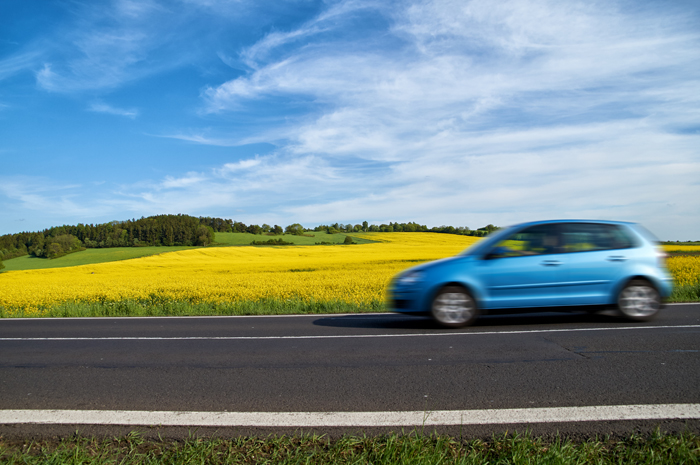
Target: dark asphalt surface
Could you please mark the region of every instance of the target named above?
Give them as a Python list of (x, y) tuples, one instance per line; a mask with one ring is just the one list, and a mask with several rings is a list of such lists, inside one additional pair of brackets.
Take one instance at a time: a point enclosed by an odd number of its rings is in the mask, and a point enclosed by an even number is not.
[[(700, 304), (669, 305), (653, 322), (633, 324), (610, 315), (566, 314), (483, 317), (473, 327), (456, 330), (439, 329), (431, 320), (394, 314), (378, 314), (271, 317), (108, 319), (0, 320), (0, 338), (247, 337), (254, 339), (220, 340), (205, 339), (175, 340), (0, 340), (0, 409), (72, 409), (219, 411), (330, 411), (451, 410), (638, 404), (700, 403), (700, 327), (681, 327), (700, 324)], [(639, 421), (597, 425), (539, 425), (528, 428), (535, 432), (567, 431), (579, 434), (606, 434), (654, 427)], [(0, 425), (0, 434), (7, 436), (76, 432), (76, 428)], [(669, 422), (661, 428), (700, 430), (697, 422)], [(470, 434), (488, 434), (513, 427), (470, 428)], [(268, 430), (245, 431), (237, 428), (224, 434), (268, 434)], [(322, 336), (318, 338), (298, 339), (293, 336)], [(177, 437), (177, 429), (162, 430)], [(80, 427), (84, 431), (99, 431), (91, 427)], [(359, 335), (382, 336), (336, 338)]]

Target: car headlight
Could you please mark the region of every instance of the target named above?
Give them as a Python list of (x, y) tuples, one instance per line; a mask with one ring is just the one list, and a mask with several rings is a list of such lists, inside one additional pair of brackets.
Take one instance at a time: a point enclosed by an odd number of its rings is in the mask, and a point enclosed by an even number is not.
[(400, 276), (397, 280), (398, 285), (413, 285), (423, 280), (424, 273), (420, 271), (410, 271)]

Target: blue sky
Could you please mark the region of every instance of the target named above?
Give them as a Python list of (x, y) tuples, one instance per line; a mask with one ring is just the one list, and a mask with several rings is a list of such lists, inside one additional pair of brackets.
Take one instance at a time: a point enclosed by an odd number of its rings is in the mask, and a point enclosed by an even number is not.
[(98, 0), (2, 0), (0, 8), (0, 235), (64, 224), (96, 223), (169, 213), (230, 218), (249, 224), (303, 224), (417, 222), (422, 224), (478, 227), (552, 218), (614, 219), (641, 222), (664, 240), (700, 240), (700, 8), (697, 1), (420, 1)]

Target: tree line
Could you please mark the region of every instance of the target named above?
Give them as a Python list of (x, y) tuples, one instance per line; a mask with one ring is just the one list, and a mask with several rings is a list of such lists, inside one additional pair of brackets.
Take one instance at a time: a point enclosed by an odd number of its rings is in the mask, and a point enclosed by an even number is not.
[(118, 221), (95, 225), (89, 224), (67, 225), (49, 228), (39, 232), (25, 232), (0, 236), (0, 261), (29, 254), (36, 257), (55, 258), (87, 248), (131, 247), (138, 246), (207, 246), (214, 242), (214, 232), (213, 228), (201, 222), (199, 218), (183, 215), (159, 215), (136, 220)]
[(359, 232), (431, 232), (473, 236), (482, 237), (500, 228), (491, 224), (479, 229), (473, 230), (467, 227), (442, 226), (429, 228), (425, 225), (421, 225), (415, 222), (403, 223), (393, 223), (377, 225), (369, 223), (365, 221), (361, 224), (345, 224), (337, 223), (330, 225), (321, 225), (314, 228), (313, 231), (325, 231), (329, 233), (337, 233), (342, 232), (346, 233)]
[(304, 228), (300, 223), (294, 223), (283, 228), (278, 225), (249, 225), (229, 219), (206, 217), (195, 217), (181, 214), (177, 215), (160, 215), (94, 225), (90, 224), (67, 225), (49, 228), (38, 232), (24, 232), (0, 236), (0, 270), (4, 267), (1, 261), (21, 256), (28, 255), (44, 258), (54, 258), (89, 248), (131, 247), (146, 246), (207, 246), (214, 243), (214, 232), (225, 232), (247, 233), (263, 235), (280, 235), (284, 234), (303, 235), (310, 232), (341, 233), (366, 232), (433, 232), (477, 236), (483, 236), (499, 228), (491, 225), (475, 230), (464, 227), (441, 226), (431, 228), (414, 222), (374, 225), (365, 221), (361, 224), (344, 224), (320, 225), (312, 229)]

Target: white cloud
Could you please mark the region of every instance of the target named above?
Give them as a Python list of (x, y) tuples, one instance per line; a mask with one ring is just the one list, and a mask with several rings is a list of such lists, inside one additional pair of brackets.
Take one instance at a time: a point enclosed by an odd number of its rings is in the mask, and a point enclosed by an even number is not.
[(133, 119), (139, 115), (139, 111), (136, 109), (125, 109), (117, 108), (107, 104), (100, 102), (93, 102), (88, 109), (89, 111), (101, 113), (105, 113), (120, 116), (124, 116)]
[[(16, 216), (29, 214), (33, 216), (38, 214), (43, 222), (38, 224), (36, 218), (31, 222), (34, 228), (29, 230), (40, 230), (50, 226), (62, 224), (69, 219), (74, 219), (78, 222), (83, 222), (94, 213), (94, 205), (90, 202), (84, 203), (82, 186), (74, 184), (58, 184), (45, 178), (22, 176), (1, 176), (0, 181), (0, 204), (9, 217), (12, 211)], [(52, 224), (46, 224), (46, 220), (52, 222)], [(7, 231), (4, 233), (9, 233), (17, 231)]]
[[(696, 70), (700, 62), (700, 35), (690, 20), (673, 11), (646, 7), (632, 10), (621, 3), (514, 1), (497, 3), (476, 0), (470, 2), (424, 1), (373, 10), (392, 20), (390, 47), (372, 47), (386, 31), (368, 31), (364, 39), (354, 35), (344, 42), (342, 15), (327, 23), (319, 17), (295, 30), (271, 34), (243, 53), (255, 69), (251, 73), (206, 90), (203, 96), (210, 113), (239, 112), (265, 99), (298, 96), (315, 103), (315, 111), (279, 129), (276, 135), (281, 152), (297, 158), (312, 154), (336, 170), (339, 184), (359, 186), (353, 191), (343, 190), (319, 202), (300, 203), (287, 210), (301, 221), (326, 221), (344, 211), (348, 220), (362, 219), (369, 212), (380, 218), (406, 221), (420, 218), (437, 223), (475, 215), (489, 222), (513, 222), (538, 217), (569, 216), (618, 217), (651, 223), (669, 232), (671, 223), (688, 225), (687, 217), (700, 210), (697, 179), (700, 174), (700, 144), (697, 133), (679, 134), (684, 128), (700, 127)], [(375, 164), (376, 172), (357, 168), (359, 158)], [(327, 28), (335, 28), (339, 39), (317, 40), (315, 36), (332, 37)]]
[(232, 147), (244, 145), (251, 142), (249, 141), (239, 139), (211, 137), (202, 133), (197, 134), (193, 133), (186, 134), (172, 134), (154, 135), (154, 137), (169, 138), (203, 145), (225, 147)]
[(242, 160), (235, 163), (226, 163), (218, 172), (220, 176), (224, 177), (232, 173), (246, 170), (250, 170), (261, 165), (262, 160), (258, 158), (252, 159)]
[(197, 173), (188, 173), (185, 177), (177, 178), (172, 177), (168, 175), (160, 184), (161, 189), (173, 189), (186, 188), (191, 186), (200, 184), (208, 179), (207, 178)]

